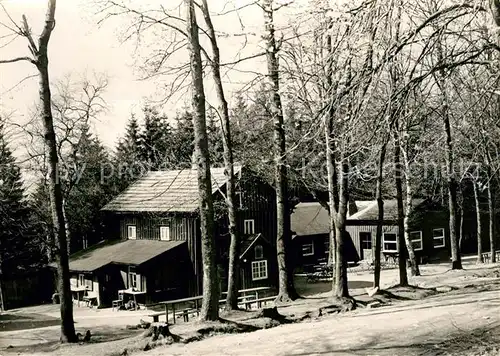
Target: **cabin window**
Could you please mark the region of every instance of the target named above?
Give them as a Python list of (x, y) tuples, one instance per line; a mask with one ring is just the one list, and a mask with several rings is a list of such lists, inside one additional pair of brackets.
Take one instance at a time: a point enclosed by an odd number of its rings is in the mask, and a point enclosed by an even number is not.
[(330, 252), (330, 242), (328, 237), (324, 243), (325, 254), (328, 255)]
[(384, 233), (383, 236), (383, 251), (390, 252), (397, 252), (397, 235), (394, 233)]
[(78, 279), (78, 286), (80, 287), (85, 286), (85, 278), (84, 274), (79, 274)]
[(131, 288), (138, 289), (137, 280), (137, 274), (134, 266), (129, 266), (128, 275), (128, 288)]
[(170, 227), (168, 226), (160, 226), (160, 240), (166, 241), (170, 241)]
[(135, 239), (137, 238), (136, 233), (136, 226), (134, 225), (128, 225), (127, 228), (127, 238), (130, 239)]
[(302, 245), (302, 255), (305, 256), (309, 256), (314, 255), (314, 245), (311, 241), (311, 243), (306, 243)]
[(412, 231), (414, 232), (410, 232), (410, 240), (415, 251), (419, 251), (423, 249), (422, 231)]
[(263, 254), (263, 246), (261, 245), (256, 245), (254, 251), (255, 249), (255, 258), (256, 260), (261, 259), (264, 257)]
[(359, 235), (361, 247), (361, 249), (365, 249), (369, 250), (372, 249), (372, 236), (371, 232), (360, 232)]
[(267, 264), (267, 260), (262, 260), (258, 261), (253, 261), (251, 265), (252, 269), (252, 280), (260, 280), (267, 279), (268, 277)]
[(433, 229), (433, 244), (434, 248), (446, 247), (445, 246), (445, 233), (444, 228), (440, 228), (436, 229)]
[(244, 234), (254, 234), (255, 232), (255, 224), (253, 219), (248, 219), (250, 220), (244, 220)]

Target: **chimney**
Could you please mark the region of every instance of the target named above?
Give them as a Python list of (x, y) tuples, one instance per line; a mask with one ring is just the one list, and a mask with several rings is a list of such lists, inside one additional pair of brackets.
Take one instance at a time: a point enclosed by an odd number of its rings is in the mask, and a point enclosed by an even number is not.
[(191, 159), (191, 169), (196, 170), (197, 170), (198, 165), (197, 164), (197, 156), (195, 151), (193, 150), (192, 156)]

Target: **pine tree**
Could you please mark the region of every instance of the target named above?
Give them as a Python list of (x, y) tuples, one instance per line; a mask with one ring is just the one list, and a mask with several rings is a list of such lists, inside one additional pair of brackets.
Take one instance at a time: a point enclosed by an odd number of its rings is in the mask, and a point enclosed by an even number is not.
[(166, 117), (160, 114), (156, 109), (150, 107), (146, 107), (143, 109), (144, 113), (144, 126), (139, 138), (139, 157), (142, 163), (149, 169), (156, 170), (164, 168), (169, 168), (171, 164), (170, 156), (172, 151), (171, 139), (172, 131), (169, 123)]
[(213, 166), (221, 166), (224, 164), (223, 159), (223, 143), (221, 139), (222, 135), (220, 126), (216, 124), (218, 119), (215, 109), (209, 109), (207, 112), (207, 133), (209, 142), (210, 158)]
[(27, 269), (35, 263), (31, 256), (37, 256), (36, 251), (34, 251), (37, 247), (33, 240), (33, 235), (34, 227), (32, 223), (33, 220), (24, 197), (24, 190), (21, 171), (15, 160), (5, 138), (3, 125), (0, 123), (0, 225), (2, 228), (0, 230), (0, 308), (4, 310), (2, 288), (1, 290), (2, 282), (5, 277)]
[(141, 163), (140, 154), (140, 130), (137, 120), (133, 114), (127, 124), (125, 136), (119, 142), (116, 149), (115, 161), (113, 165), (113, 174), (117, 180), (117, 190), (121, 191), (138, 178), (140, 177), (144, 170)]
[(191, 163), (194, 147), (194, 132), (192, 120), (192, 115), (188, 110), (181, 113), (178, 113), (175, 119), (176, 123), (173, 133), (172, 142), (173, 142), (172, 163), (172, 168), (180, 169), (191, 167)]
[(65, 198), (67, 202), (67, 210), (66, 212), (70, 228), (70, 235), (72, 238), (72, 253), (98, 242), (102, 237), (103, 226), (101, 221), (100, 208), (106, 204), (116, 192), (112, 174), (111, 176), (102, 174), (101, 167), (111, 166), (109, 156), (99, 139), (92, 134), (88, 125), (82, 125), (78, 151), (70, 162), (70, 166), (75, 170), (71, 176), (74, 181), (74, 187)]

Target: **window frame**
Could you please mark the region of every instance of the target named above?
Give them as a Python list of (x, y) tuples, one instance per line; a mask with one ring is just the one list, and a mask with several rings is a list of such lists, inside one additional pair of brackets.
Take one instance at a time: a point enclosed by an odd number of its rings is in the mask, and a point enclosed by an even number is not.
[[(373, 248), (373, 239), (372, 232), (364, 231), (360, 231), (359, 233), (359, 237), (360, 245), (362, 250), (372, 250)], [(364, 242), (361, 236), (366, 234), (368, 234), (370, 238), (370, 246), (369, 248), (365, 248), (363, 245), (363, 241)]]
[[(432, 230), (433, 242), (433, 248), (441, 248), (446, 247), (446, 240), (445, 229), (443, 228), (436, 228)], [(438, 231), (438, 230), (442, 231), (442, 235), (440, 236), (434, 236), (434, 231)], [(436, 247), (435, 242), (437, 240), (442, 240), (442, 245), (437, 245)]]
[(78, 280), (77, 287), (86, 286), (85, 281), (85, 275), (83, 274), (78, 274)]
[[(265, 260), (252, 261), (251, 264), (251, 271), (252, 281), (256, 281), (261, 280), (268, 279), (268, 269), (267, 260), (263, 259)], [(257, 266), (258, 276), (256, 276), (254, 266)], [(263, 271), (265, 272), (265, 276), (261, 275), (262, 270)], [(264, 265), (264, 269), (262, 269), (261, 265)]]
[[(409, 231), (410, 243), (411, 241), (414, 251), (422, 251), (423, 249), (423, 234), (421, 230), (419, 231)], [(420, 244), (420, 248), (415, 248), (415, 246), (413, 244), (415, 241), (419, 241)], [(417, 239), (412, 238), (412, 234), (414, 234), (415, 233), (419, 233), (419, 238)]]
[(329, 237), (324, 241), (324, 245), (323, 246), (325, 250), (325, 254), (328, 255), (330, 254), (330, 242)]
[[(255, 234), (255, 220), (253, 219), (245, 219), (243, 223), (244, 227), (243, 231), (245, 235), (250, 235)], [(251, 229), (247, 229), (247, 227), (251, 227)], [(251, 232), (248, 231), (251, 230)]]
[[(171, 241), (170, 228), (170, 226), (168, 225), (160, 225), (159, 229), (160, 239), (162, 241)], [(167, 231), (167, 233), (166, 238), (162, 238), (162, 231)]]
[[(384, 232), (382, 235), (382, 251), (385, 252), (398, 252), (398, 237), (397, 233), (391, 232)], [(392, 244), (396, 244), (396, 246), (394, 250), (389, 250), (385, 249), (385, 243), (386, 245), (385, 236), (388, 235), (393, 235), (396, 237), (395, 241), (388, 241), (388, 243)]]
[[(137, 275), (136, 268), (133, 266), (129, 266), (128, 269), (127, 278), (128, 276), (128, 289), (135, 288), (136, 290), (140, 290), (137, 285)], [(134, 283), (131, 283), (132, 279), (130, 278), (133, 276), (135, 277), (133, 279)], [(135, 286), (133, 285), (131, 284), (135, 284)]]
[[(137, 238), (137, 226), (133, 224), (128, 224), (127, 227), (127, 239), (134, 240), (138, 239)], [(133, 234), (131, 234), (131, 231), (133, 231)]]
[[(255, 260), (260, 260), (264, 258), (263, 246), (259, 244), (254, 247), (254, 254)], [(258, 251), (260, 251), (260, 255), (257, 254)]]
[[(314, 242), (309, 242), (311, 243), (303, 243), (302, 246), (302, 256), (313, 256), (314, 254)], [(307, 246), (311, 246), (311, 248), (310, 252), (306, 253), (305, 254), (304, 250), (306, 247)]]

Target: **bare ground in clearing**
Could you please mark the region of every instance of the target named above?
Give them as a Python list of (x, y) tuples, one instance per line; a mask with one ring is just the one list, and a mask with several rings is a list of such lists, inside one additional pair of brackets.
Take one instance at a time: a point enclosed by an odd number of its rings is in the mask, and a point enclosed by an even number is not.
[[(328, 283), (309, 285), (316, 292), (287, 306), (278, 307), (278, 311), (290, 320), (302, 320), (301, 322), (289, 323), (269, 329), (237, 334), (227, 334), (237, 331), (229, 329), (206, 329), (208, 325), (195, 322), (177, 324), (171, 327), (172, 332), (186, 339), (200, 334), (199, 329), (210, 330), (199, 341), (162, 346), (143, 354), (148, 355), (317, 355), (325, 354), (344, 355), (497, 355), (500, 342), (500, 269), (498, 265), (475, 266), (467, 263), (464, 271), (450, 271), (448, 265), (422, 265), (423, 276), (412, 278), (411, 283), (422, 288), (386, 287), (397, 282), (397, 270), (382, 271), (384, 285), (388, 291), (369, 299), (361, 282), (372, 281), (373, 275), (368, 272), (356, 272), (349, 275), (352, 285), (360, 287), (350, 290), (362, 303), (379, 301), (379, 308), (363, 308), (344, 314), (332, 315), (316, 318), (318, 309), (330, 304), (327, 297)], [(139, 322), (139, 315), (127, 315), (131, 319), (102, 320), (96, 317), (81, 318), (77, 327), (90, 327), (94, 335), (123, 333), (120, 340), (79, 345), (36, 345), (6, 349), (21, 355), (120, 355), (125, 348), (129, 353), (140, 355), (144, 340), (139, 336), (128, 337), (123, 328), (123, 323), (133, 324)], [(222, 317), (244, 324), (259, 327), (270, 326), (271, 320), (255, 319), (256, 312), (237, 312)], [(34, 332), (48, 340), (58, 337), (58, 328), (52, 327), (25, 331), (30, 334)], [(19, 332), (0, 333), (0, 345), (5, 345), (5, 340)], [(433, 288), (443, 286), (452, 290), (445, 293), (437, 293)]]

